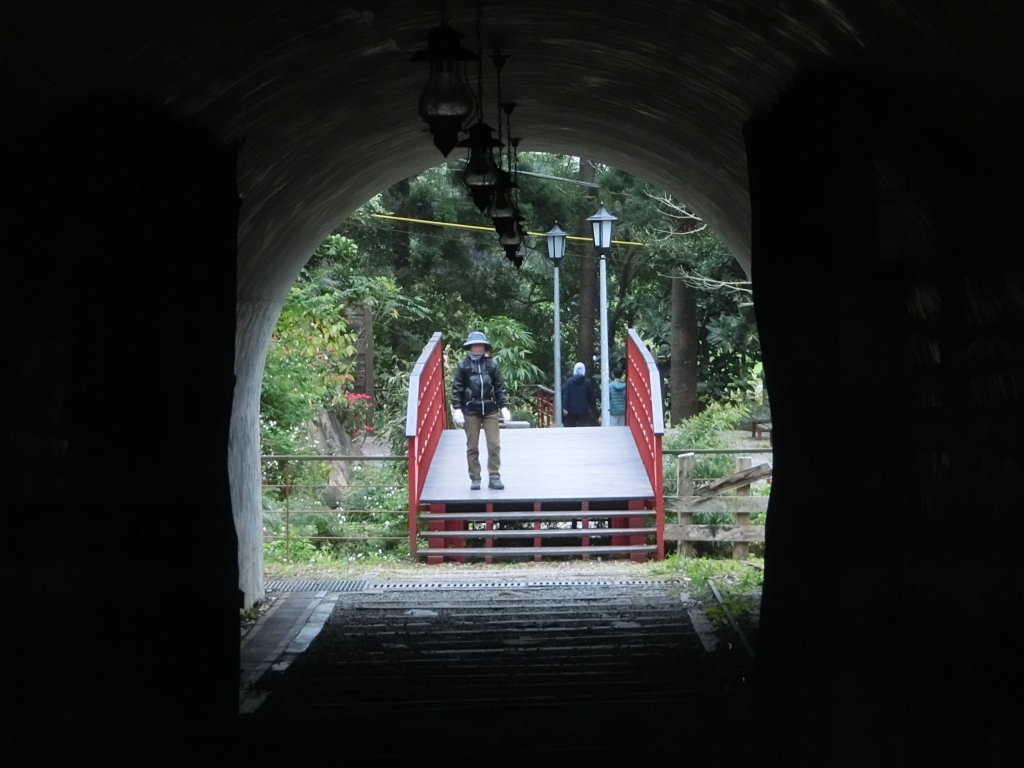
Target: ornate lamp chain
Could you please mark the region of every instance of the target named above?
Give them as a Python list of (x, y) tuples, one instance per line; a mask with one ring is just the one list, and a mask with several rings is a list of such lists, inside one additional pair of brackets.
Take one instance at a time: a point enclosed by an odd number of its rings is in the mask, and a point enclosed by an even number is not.
[[(502, 123), (501, 74), (503, 63), (502, 58), (498, 52), (493, 58), (496, 68), (497, 73), (496, 78), (497, 104), (497, 138), (498, 142), (502, 142)], [(499, 166), (500, 168), (501, 156), (499, 149)], [(508, 170), (511, 171), (511, 165)]]
[(477, 74), (478, 78), (477, 85), (477, 105), (478, 121), (482, 122), (484, 118), (483, 111), (483, 84), (482, 80), (483, 76), (482, 53), (482, 4), (481, 0), (477, 0), (476, 5), (476, 24), (477, 46)]

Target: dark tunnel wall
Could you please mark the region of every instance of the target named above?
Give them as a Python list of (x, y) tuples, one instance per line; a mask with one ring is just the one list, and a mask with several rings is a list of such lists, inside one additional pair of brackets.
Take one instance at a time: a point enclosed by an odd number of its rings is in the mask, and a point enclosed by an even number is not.
[(3, 599), (0, 615), (4, 640), (3, 731), (6, 765), (40, 764), (9, 751), (12, 736), (38, 760), (44, 754), (70, 765), (152, 764), (156, 743), (165, 757), (229, 733), (237, 708), (237, 541), (232, 523), (226, 457), (231, 404), (237, 211), (235, 147), (222, 147), (202, 133), (131, 99), (107, 99), (67, 107), (19, 105), (17, 112), (5, 111), (0, 177), (0, 250), (5, 256), (0, 291), (0, 323), (4, 340), (0, 384), (0, 462), (3, 472)]
[[(759, 650), (765, 699), (782, 706), (766, 712), (779, 757), (800, 765), (837, 754), (832, 764), (1012, 764), (1022, 744), (1022, 667), (1013, 619), (1024, 607), (1019, 588), (1024, 426), (1021, 402), (1024, 343), (1024, 266), (1014, 229), (1024, 202), (1024, 153), (1021, 149), (1022, 102), (1000, 87), (974, 89), (971, 115), (957, 126), (934, 122), (962, 94), (934, 91), (930, 100), (899, 91), (899, 84), (836, 71), (802, 79), (746, 128), (751, 193), (755, 303), (773, 412), (775, 463), (767, 536), (771, 564), (766, 575)], [(802, 212), (798, 234), (786, 223), (786, 211)], [(951, 82), (956, 74), (936, 67), (936, 83)]]
[[(1020, 258), (1015, 224), (1020, 206), (1021, 11), (1002, 2), (592, 2), (581, 5), (524, 0), (484, 4), (485, 43), (511, 53), (506, 82), (526, 149), (584, 153), (637, 174), (694, 205), (752, 272), (776, 428), (777, 450), (760, 655), (765, 744), (811, 764), (953, 762), (1004, 765), (1019, 739), (1021, 663), (1013, 656), (1019, 505)], [(425, 74), (407, 61), (436, 19), (434, 4), (408, 1), (343, 6), (326, 0), (160, 1), (142, 4), (7, 3), (0, 13), (2, 210), (3, 450), (17, 492), (3, 502), (13, 541), (54, 543), (42, 558), (33, 545), (4, 562), (6, 581), (27, 587), (5, 594), (4, 633), (19, 667), (4, 724), (35, 735), (111, 733), (95, 726), (110, 711), (138, 738), (221, 727), (234, 703), (237, 661), (234, 586), (240, 579), (250, 602), (262, 594), (257, 417), (263, 359), (282, 296), (322, 235), (372, 193), (439, 160), (413, 109)], [(30, 582), (64, 596), (63, 615), (40, 600)], [(471, 4), (450, 3), (457, 28), (472, 29)], [(201, 517), (204, 536), (191, 536), (179, 515)], [(227, 519), (227, 459), (238, 548)], [(119, 476), (97, 483), (112, 464)]]

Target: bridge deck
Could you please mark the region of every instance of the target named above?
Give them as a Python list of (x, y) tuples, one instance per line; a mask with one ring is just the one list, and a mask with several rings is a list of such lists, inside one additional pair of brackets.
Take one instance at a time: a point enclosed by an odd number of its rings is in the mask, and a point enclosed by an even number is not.
[(654, 493), (629, 427), (501, 430), (501, 475), (505, 491), (491, 491), (486, 488), (486, 446), (483, 433), (480, 437), (480, 459), (483, 470), (483, 489), (470, 492), (466, 459), (466, 440), (463, 430), (445, 430), (442, 434), (420, 497), (421, 502), (461, 503), (465, 502), (580, 501), (584, 500), (653, 498)]

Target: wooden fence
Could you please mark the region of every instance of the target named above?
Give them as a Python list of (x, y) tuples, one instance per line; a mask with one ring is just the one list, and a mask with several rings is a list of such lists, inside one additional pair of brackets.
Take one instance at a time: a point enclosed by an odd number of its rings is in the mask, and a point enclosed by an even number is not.
[[(694, 494), (694, 453), (687, 453), (677, 456), (677, 496), (664, 498), (666, 518), (671, 519), (675, 514), (675, 524), (665, 524), (665, 539), (677, 541), (677, 550), (682, 557), (693, 557), (693, 541), (732, 542), (734, 559), (743, 559), (749, 555), (749, 542), (764, 542), (764, 525), (751, 525), (750, 516), (767, 510), (768, 496), (750, 496), (750, 482), (770, 476), (771, 471), (767, 463), (752, 467), (752, 459), (747, 456), (736, 457), (736, 474), (725, 478), (717, 479), (698, 494)], [(733, 525), (693, 524), (693, 515), (700, 512), (732, 513)], [(717, 495), (735, 488), (736, 496)]]

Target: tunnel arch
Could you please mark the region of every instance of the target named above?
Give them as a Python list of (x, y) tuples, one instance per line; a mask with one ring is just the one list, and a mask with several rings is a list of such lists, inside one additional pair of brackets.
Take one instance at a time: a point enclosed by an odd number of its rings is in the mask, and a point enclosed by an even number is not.
[[(1021, 611), (1014, 552), (993, 562), (986, 555), (985, 530), (1017, 541), (1024, 423), (1018, 392), (1022, 339), (1017, 221), (1022, 204), (1022, 14), (1011, 2), (824, 2), (592, 2), (577, 8), (547, 0), (485, 3), (484, 40), (512, 55), (506, 74), (526, 149), (593, 153), (693, 203), (752, 272), (779, 451), (768, 535), (772, 548), (759, 653), (774, 723), (797, 742), (803, 722), (840, 764), (886, 749), (897, 763), (922, 759), (922, 735), (942, 731), (929, 755), (970, 754), (976, 763), (1007, 764), (1019, 748), (1021, 666), (1011, 632), (993, 618)], [(90, 624), (76, 636), (84, 649), (69, 662), (45, 636), (66, 630), (26, 597), (14, 607), (33, 629), (19, 647), (53, 678), (84, 679), (68, 730), (85, 734), (105, 716), (94, 695), (123, 714), (176, 712), (145, 692), (86, 675), (117, 637), (115, 668), (154, 685), (180, 685), (192, 702), (217, 689), (187, 728), (229, 727), (234, 708), (237, 578), (257, 597), (260, 575), (225, 565), (236, 554), (224, 454), (235, 480), (254, 477), (259, 370), (283, 290), (325, 232), (371, 193), (432, 163), (436, 157), (413, 112), (424, 73), (406, 60), (437, 19), (432, 5), (405, 0), (344, 6), (324, 0), (160, 1), (149, 3), (9, 3), (3, 9), (1, 60), (3, 192), (2, 250), (11, 263), (0, 288), (3, 327), (11, 336), (32, 339), (42, 322), (54, 353), (22, 340), (10, 347), (2, 401), (17, 489), (11, 517), (24, 540), (47, 537), (40, 506), (62, 521), (104, 514), (163, 535), (129, 492), (105, 499), (90, 487), (90, 449), (145, 476), (132, 409), (150, 407), (133, 382), (139, 361), (120, 351), (147, 343), (123, 317), (158, 328), (151, 381), (170, 415), (152, 454), (211, 493), (199, 506), (217, 529), (211, 540), (181, 541), (198, 599), (194, 609), (217, 642), (178, 626), (150, 635), (143, 628), (165, 624), (150, 591), (168, 580), (162, 564), (133, 556), (136, 585), (116, 593), (141, 613), (133, 629)], [(852, 483), (858, 459), (882, 448), (887, 470), (864, 481), (893, 537), (916, 543), (894, 559), (864, 547), (827, 561), (816, 541), (857, 537), (853, 524), (819, 515), (813, 498), (828, 491), (829, 455)], [(69, 581), (111, 577), (106, 565), (82, 564), (72, 541), (55, 544), (40, 563), (30, 552), (4, 565)], [(852, 430), (844, 442), (828, 429), (829, 398), (806, 383), (822, 373), (814, 362), (837, 337), (845, 347), (829, 385), (850, 402)], [(36, 255), (57, 221), (74, 247), (54, 254), (52, 287), (38, 280)], [(118, 558), (133, 542), (127, 534), (89, 538), (99, 561)], [(203, 334), (184, 297), (209, 307), (216, 338), (190, 346), (188, 333)], [(942, 539), (967, 512), (979, 532), (958, 539), (959, 572)], [(148, 285), (139, 264), (140, 242), (147, 245), (163, 282)], [(154, 672), (157, 657), (187, 659), (176, 679)], [(802, 237), (793, 239), (781, 219), (794, 207), (802, 211)], [(469, 32), (473, 17), (468, 3), (453, 12), (453, 25)], [(79, 325), (102, 324), (108, 344), (80, 333)], [(945, 594), (957, 601), (957, 621), (943, 623)], [(173, 499), (156, 498), (149, 508), (173, 515)], [(941, 360), (927, 358), (929, 338), (945, 346)], [(854, 500), (838, 499), (851, 521), (861, 512)], [(810, 584), (800, 570), (812, 565), (825, 575)], [(86, 600), (72, 595), (80, 617), (92, 615)], [(35, 678), (17, 688), (34, 702)], [(44, 703), (26, 709), (52, 722)], [(142, 221), (169, 235), (153, 239)], [(79, 346), (110, 364), (104, 371)]]
[[(511, 55), (505, 74), (505, 98), (517, 101), (515, 131), (524, 138), (522, 149), (592, 156), (638, 176), (688, 202), (723, 238), (749, 275), (750, 268), (749, 206), (742, 127), (806, 63), (824, 61), (851, 47), (857, 37), (842, 13), (827, 4), (807, 7), (801, 20), (770, 9), (762, 12), (701, 4), (600, 3), (584, 11), (538, 2), (486, 4), (482, 26), (485, 52), (500, 48)], [(235, 115), (227, 135), (245, 137), (239, 159), (239, 189), (244, 201), (239, 228), (239, 275), (236, 386), (230, 461), (235, 518), (239, 532), (241, 585), (249, 602), (262, 593), (258, 447), (259, 384), (267, 342), (284, 293), (319, 242), (342, 218), (378, 191), (433, 164), (439, 157), (413, 108), (425, 75), (407, 60), (436, 19), (432, 10), (416, 4), (388, 3), (364, 11), (342, 10), (320, 31), (293, 19), (295, 34), (277, 66), (301, 68), (293, 59), (301, 45), (356, 42), (350, 55), (337, 57), (304, 86), (304, 97), (298, 104), (290, 94), (296, 83), (283, 80), (259, 85), (260, 103), (273, 105), (262, 114)], [(353, 80), (366, 91), (358, 111), (329, 83)], [(473, 8), (452, 3), (452, 25), (469, 35), (473, 29)], [(485, 61), (486, 103), (493, 97), (493, 72)], [(631, 29), (640, 39), (628, 44), (621, 31)], [(275, 106), (275, 95), (294, 110)], [(377, 68), (371, 83), (366, 68)], [(516, 25), (496, 21), (516, 17)]]
[[(315, 248), (352, 211), (376, 193), (435, 164), (440, 157), (424, 132), (408, 151), (408, 157), (362, 155), (363, 169), (341, 188), (331, 182), (340, 175), (331, 168), (320, 170), (308, 185), (296, 180), (299, 187), (316, 190), (284, 225), (267, 226), (264, 222), (280, 222), (274, 210), (289, 203), (272, 199), (260, 207), (243, 205), (240, 233), (240, 263), (250, 268), (239, 273), (235, 406), (232, 414), (231, 467), (234, 514), (239, 537), (239, 569), (247, 603), (262, 597), (262, 520), (259, 459), (259, 395), (267, 346), (284, 297)], [(568, 141), (563, 138), (546, 141), (543, 135), (528, 142), (530, 151), (553, 151), (559, 144), (571, 150), (564, 154), (582, 155), (613, 164), (608, 158), (617, 158), (619, 167), (687, 201), (727, 242), (740, 264), (749, 272), (749, 216), (745, 183), (735, 178), (712, 178), (708, 169), (695, 169), (686, 150), (676, 148), (658, 155), (588, 136)], [(549, 129), (554, 136), (564, 133), (557, 124)], [(702, 190), (712, 187), (719, 197)]]

